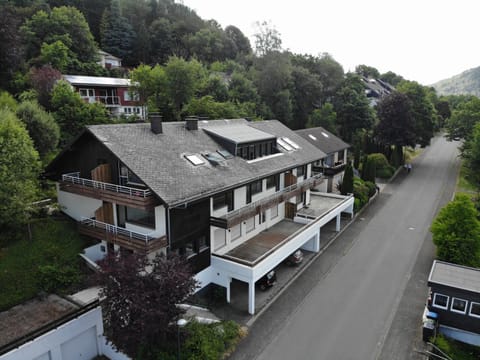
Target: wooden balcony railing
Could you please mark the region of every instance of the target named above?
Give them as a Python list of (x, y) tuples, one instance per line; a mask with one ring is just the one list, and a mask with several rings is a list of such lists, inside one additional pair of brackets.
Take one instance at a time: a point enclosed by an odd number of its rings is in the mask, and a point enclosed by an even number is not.
[(232, 211), (221, 217), (210, 217), (210, 223), (211, 225), (224, 228), (230, 228), (249, 218), (266, 210), (267, 209), (272, 207), (317, 185), (323, 181), (323, 175), (321, 174), (316, 174), (302, 182), (290, 185), (271, 195), (257, 201), (251, 203), (239, 209)]
[(98, 239), (113, 243), (134, 251), (145, 253), (149, 253), (164, 247), (168, 245), (166, 236), (158, 237), (154, 237), (149, 234), (146, 234), (125, 229), (117, 226), (92, 219), (84, 218), (78, 223), (79, 233)]
[(60, 182), (60, 189), (65, 191), (99, 199), (105, 201), (138, 208), (149, 210), (157, 205), (158, 201), (149, 189), (141, 189), (102, 182), (79, 177), (79, 173), (77, 172), (62, 175), (62, 179)]

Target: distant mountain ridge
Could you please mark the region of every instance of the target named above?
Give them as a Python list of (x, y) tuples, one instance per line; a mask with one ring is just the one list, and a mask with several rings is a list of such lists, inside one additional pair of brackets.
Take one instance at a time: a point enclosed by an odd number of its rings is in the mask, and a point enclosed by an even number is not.
[(450, 78), (439, 81), (431, 85), (436, 89), (436, 90), (439, 95), (453, 95), (470, 94), (475, 96), (480, 97), (480, 67), (467, 70), (458, 75), (456, 75)]

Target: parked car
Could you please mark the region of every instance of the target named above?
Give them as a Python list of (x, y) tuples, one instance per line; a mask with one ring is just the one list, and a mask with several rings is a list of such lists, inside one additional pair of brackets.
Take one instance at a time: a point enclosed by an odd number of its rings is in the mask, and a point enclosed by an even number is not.
[(276, 272), (273, 270), (272, 270), (269, 272), (257, 281), (257, 283), (261, 290), (264, 291), (269, 288), (273, 286), (276, 282), (277, 278), (276, 277)]
[(285, 263), (290, 266), (295, 266), (299, 264), (303, 261), (303, 252), (299, 249), (293, 253), (288, 257), (286, 258)]

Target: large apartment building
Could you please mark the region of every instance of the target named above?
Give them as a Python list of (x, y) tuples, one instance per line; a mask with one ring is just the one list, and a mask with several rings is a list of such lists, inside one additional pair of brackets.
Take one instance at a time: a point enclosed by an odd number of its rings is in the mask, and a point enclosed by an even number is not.
[(103, 125), (90, 126), (47, 167), (47, 175), (58, 182), (58, 200), (64, 213), (78, 221), (80, 232), (98, 240), (98, 244), (85, 250), (84, 256), (91, 261), (97, 261), (111, 251), (136, 251), (152, 256), (158, 253), (174, 252), (185, 256), (193, 267), (202, 288), (214, 284), (225, 287), (227, 300), (230, 301), (230, 285), (233, 279), (248, 283), (248, 312), (255, 313), (255, 282), (300, 248), (314, 252), (320, 251), (321, 228), (331, 221), (336, 222), (336, 230), (340, 229), (341, 213), (353, 214), (353, 196), (342, 196), (313, 190), (325, 180), (322, 173), (313, 171), (313, 164), (326, 157), (325, 153), (276, 120), (252, 122), (244, 119), (220, 120), (199, 120), (193, 117), (181, 122), (163, 123), (160, 116), (152, 114), (150, 123)]

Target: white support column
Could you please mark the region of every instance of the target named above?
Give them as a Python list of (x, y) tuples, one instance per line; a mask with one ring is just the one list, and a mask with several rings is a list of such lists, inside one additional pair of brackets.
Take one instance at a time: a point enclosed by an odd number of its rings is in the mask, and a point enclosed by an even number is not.
[(249, 286), (249, 293), (248, 299), (249, 297), (249, 302), (248, 306), (249, 310), (248, 310), (251, 315), (254, 315), (255, 311), (255, 284), (251, 279), (248, 284)]
[(231, 299), (231, 278), (229, 278), (228, 284), (226, 288), (226, 299), (227, 303), (230, 303)]
[(319, 252), (320, 251), (321, 241), (321, 226), (318, 231), (318, 234), (315, 245), (315, 252)]
[(339, 232), (341, 227), (341, 214), (338, 214), (336, 218), (336, 231)]

